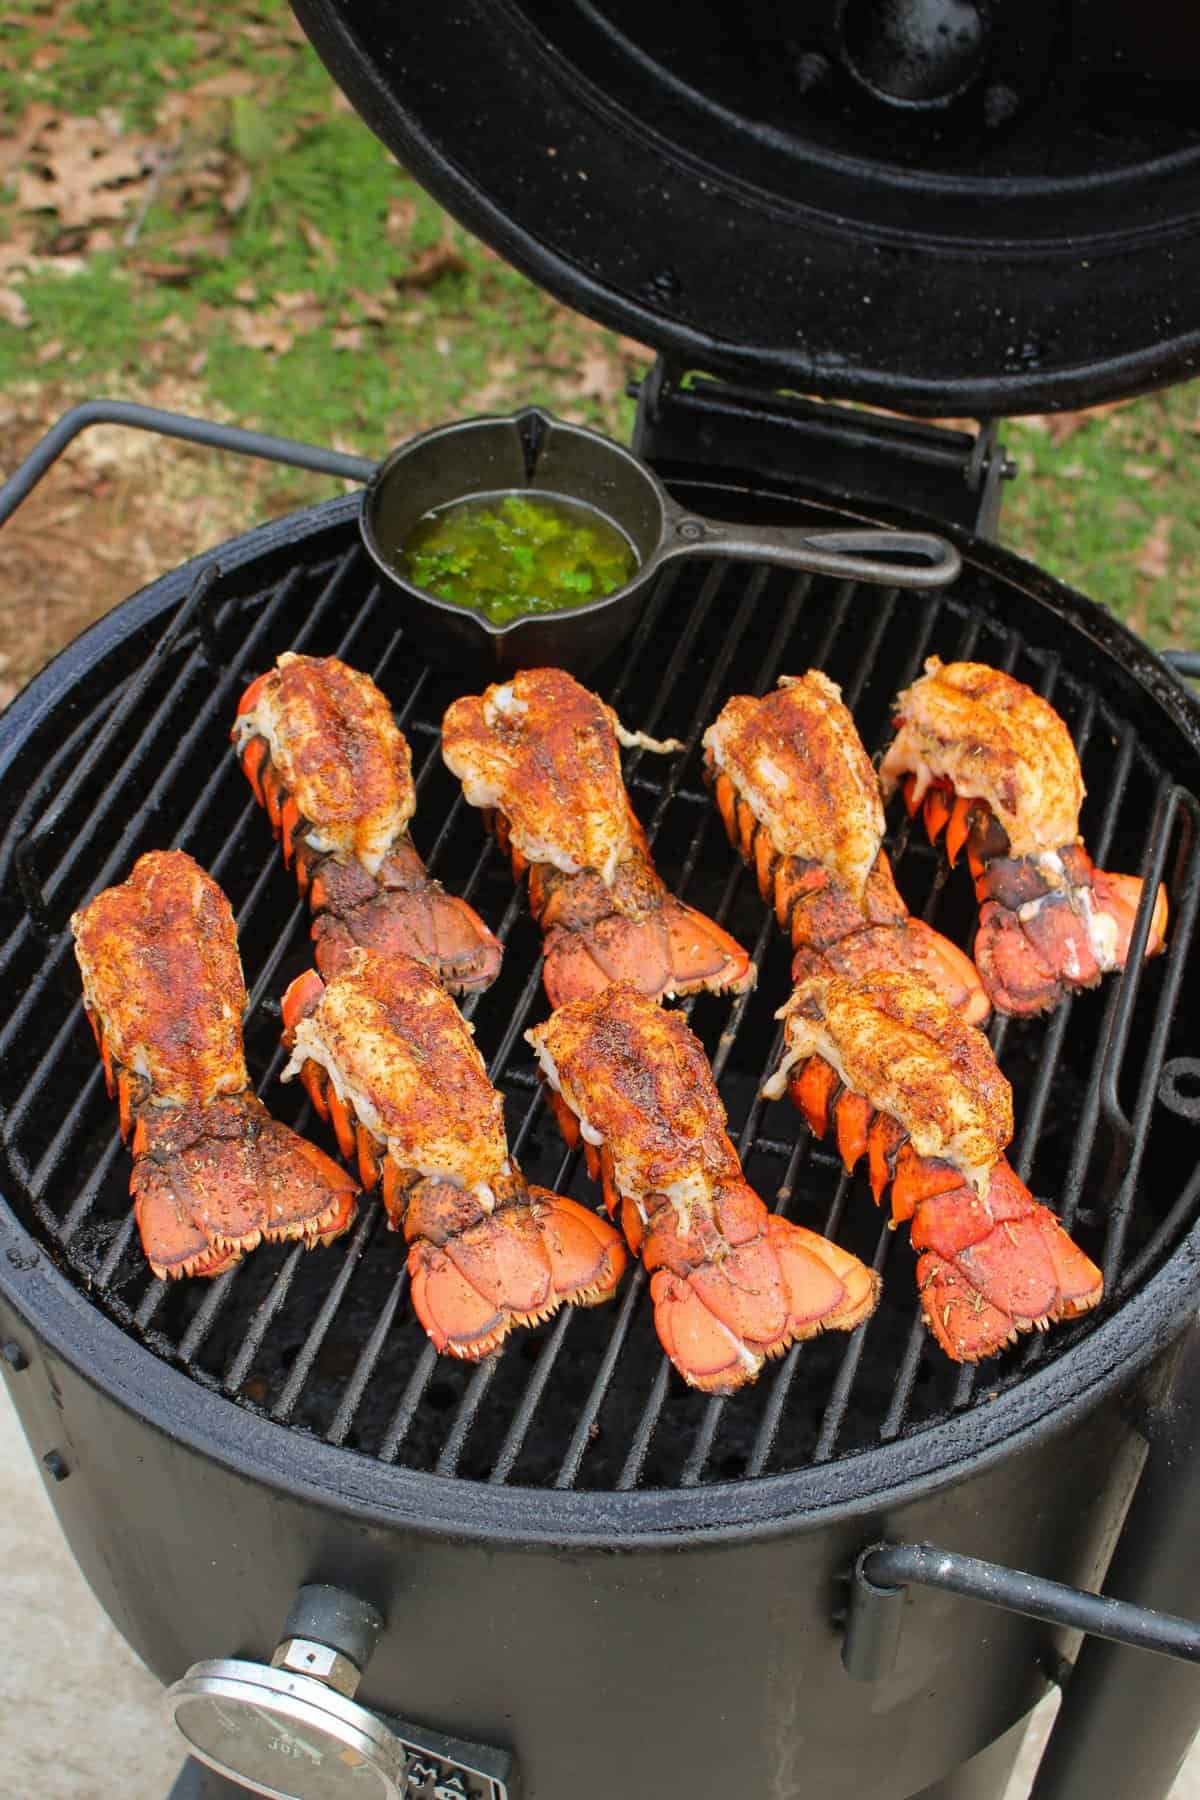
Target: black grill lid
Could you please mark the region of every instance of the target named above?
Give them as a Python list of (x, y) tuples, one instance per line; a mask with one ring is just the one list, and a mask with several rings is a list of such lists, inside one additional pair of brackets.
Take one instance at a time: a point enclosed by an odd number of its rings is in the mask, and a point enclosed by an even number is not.
[(1083, 404), (1182, 378), (1200, 366), (1200, 121), (1193, 75), (1200, 62), (1200, 11), (1150, 0), (821, 0), (657, 7), (640, 0), (470, 0), (414, 10), (367, 0), (293, 0), (296, 13), (338, 82), (386, 144), (457, 217), (522, 270), (574, 307), (696, 366), (758, 382), (933, 415), (1006, 413)]

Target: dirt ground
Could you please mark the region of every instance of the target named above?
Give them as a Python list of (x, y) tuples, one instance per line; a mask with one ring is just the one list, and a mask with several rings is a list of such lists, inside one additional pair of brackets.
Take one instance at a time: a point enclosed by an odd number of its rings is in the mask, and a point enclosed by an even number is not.
[[(339, 490), (342, 484), (229, 457), (120, 426), (95, 426), (78, 438), (5, 526), (0, 571), (0, 706), (4, 705), (58, 651), (88, 625), (159, 574), (256, 523)], [(48, 425), (79, 396), (40, 383), (0, 399), (0, 473), (7, 476), (36, 443)], [(139, 398), (170, 410), (212, 414), (209, 398), (172, 381)]]

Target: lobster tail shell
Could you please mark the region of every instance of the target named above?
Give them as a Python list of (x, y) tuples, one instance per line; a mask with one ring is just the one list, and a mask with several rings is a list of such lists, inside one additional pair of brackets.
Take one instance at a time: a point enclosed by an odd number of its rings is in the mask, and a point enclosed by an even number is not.
[(544, 934), (544, 987), (553, 1008), (597, 994), (617, 981), (631, 982), (642, 994), (654, 999), (700, 991), (739, 991), (753, 984), (755, 970), (746, 951), (716, 923), (669, 893), (640, 849), (619, 868), (611, 888), (594, 870), (568, 876), (542, 863), (530, 868), (529, 905)]
[[(952, 864), (965, 843), (980, 909), (973, 959), (992, 1005), (1005, 1014), (1029, 1017), (1055, 1008), (1068, 992), (1095, 986), (1105, 973), (1125, 968), (1143, 884), (1138, 878), (1097, 870), (1081, 843), (1066, 844), (1056, 853), (1062, 876), (1056, 880), (1034, 857), (1011, 858), (1006, 833), (984, 802), (959, 798), (945, 778), (928, 786), (922, 802), (915, 802), (916, 779), (908, 776), (903, 789), (911, 812), (921, 804), (929, 837), (934, 843), (945, 827), (947, 853)], [(1168, 913), (1165, 889), (1159, 886), (1145, 956), (1156, 955), (1164, 946)]]
[[(628, 1260), (619, 1234), (609, 1223), (571, 1199), (539, 1187), (528, 1187), (513, 1163), (491, 1189), (471, 1189), (399, 1167), (386, 1144), (376, 1139), (319, 1064), (306, 1058), (298, 1072), (320, 1115), (332, 1121), (343, 1155), (356, 1159), (365, 1190), (380, 1186), (389, 1225), (406, 1237), (414, 1309), (437, 1351), (474, 1361), (496, 1351), (513, 1329), (545, 1320), (565, 1302), (588, 1306), (611, 1298)], [(293, 981), (283, 997), (284, 1043), (292, 1049), (299, 1021), (315, 1009), (325, 988), (319, 975), (310, 970)]]
[[(427, 872), (407, 832), (396, 841), (374, 876), (358, 860), (341, 861), (313, 850), (307, 841), (307, 825), (283, 784), (265, 739), (256, 735), (246, 741), (239, 760), (259, 803), (266, 811), (288, 867), (294, 866), (297, 884), (314, 914), (313, 937), (318, 968), (330, 979), (342, 969), (351, 950), (364, 947), (385, 955), (404, 954), (426, 964), (451, 991), (461, 993), (486, 989), (498, 974), (503, 946), (468, 903), (447, 893)], [(264, 676), (243, 694), (238, 714), (250, 709)]]
[(274, 1119), (250, 1091), (199, 1109), (148, 1107), (139, 1112), (133, 1142), (135, 1161), (130, 1189), (146, 1258), (159, 1278), (221, 1273), (264, 1240), (328, 1244), (348, 1228), (356, 1213), (356, 1187), (351, 1177), (326, 1155)]
[(956, 1361), (974, 1362), (995, 1353), (1021, 1333), (1082, 1314), (1099, 1303), (1104, 1288), (1100, 1272), (1069, 1237), (1053, 1214), (1034, 1200), (1003, 1158), (992, 1171), (986, 1201), (965, 1183), (918, 1205), (910, 1227), (913, 1245), (919, 1252), (917, 1272), (925, 1321), (940, 1344)]
[(922, 921), (912, 918), (897, 891), (886, 852), (879, 850), (860, 901), (819, 863), (777, 853), (768, 834), (726, 773), (717, 769), (710, 756), (705, 770), (731, 841), (754, 871), (760, 893), (791, 938), (795, 953), (791, 972), (794, 984), (816, 974), (866, 975), (880, 970), (901, 969), (924, 975), (969, 1024), (982, 1024), (991, 1008), (973, 963), (961, 950)]
[(954, 1361), (973, 1362), (996, 1353), (1023, 1332), (1076, 1316), (1096, 1305), (1104, 1293), (1102, 1275), (1047, 1209), (1034, 1200), (1003, 1157), (991, 1171), (986, 1197), (981, 1197), (950, 1162), (917, 1156), (898, 1121), (875, 1111), (863, 1097), (842, 1089), (835, 1071), (822, 1057), (812, 1056), (794, 1068), (788, 1081), (791, 1097), (817, 1137), (834, 1127), (843, 1164), (849, 1171), (867, 1154), (872, 1188), (878, 1203), (890, 1185), (892, 1224), (909, 1221), (912, 1244), (918, 1252), (917, 1276), (923, 1316), (940, 1346)]
[(475, 1196), (446, 1182), (423, 1179), (410, 1188), (400, 1225), (409, 1244), (408, 1264), (415, 1312), (438, 1351), (473, 1361), (494, 1351), (515, 1327), (535, 1324), (551, 1316), (565, 1302), (589, 1306), (610, 1299), (625, 1269), (626, 1253), (618, 1233), (605, 1220), (570, 1199), (538, 1187), (527, 1188), (520, 1178), (490, 1211)]
[(791, 1344), (828, 1329), (850, 1330), (873, 1312), (878, 1297), (879, 1279), (854, 1256), (820, 1236), (771, 1213), (747, 1184), (730, 1180), (719, 1185), (712, 1216), (697, 1217), (689, 1231), (681, 1227), (673, 1205), (662, 1196), (652, 1197), (641, 1254), (651, 1279), (657, 1334), (669, 1357), (689, 1385), (708, 1392), (728, 1393), (756, 1379), (765, 1358), (781, 1355)]

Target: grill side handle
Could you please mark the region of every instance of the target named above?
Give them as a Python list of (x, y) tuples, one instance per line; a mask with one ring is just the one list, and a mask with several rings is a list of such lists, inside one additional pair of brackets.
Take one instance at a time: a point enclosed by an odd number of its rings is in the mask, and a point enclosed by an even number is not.
[(378, 467), (376, 461), (293, 440), (124, 401), (98, 399), (79, 404), (61, 416), (0, 488), (0, 525), (4, 524), (76, 437), (95, 424), (116, 424), (194, 443), (219, 450), (285, 464), (354, 481), (366, 481)]
[(1128, 1646), (1200, 1663), (1200, 1622), (1100, 1595), (1019, 1570), (930, 1545), (876, 1543), (861, 1550), (853, 1567), (842, 1659), (851, 1678), (872, 1683), (886, 1677), (896, 1665), (907, 1587), (924, 1585)]

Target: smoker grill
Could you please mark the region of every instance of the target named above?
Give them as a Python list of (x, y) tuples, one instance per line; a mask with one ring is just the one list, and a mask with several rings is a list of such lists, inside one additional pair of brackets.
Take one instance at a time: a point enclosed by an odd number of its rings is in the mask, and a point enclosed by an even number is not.
[[(752, 947), (761, 972), (753, 994), (688, 1003), (716, 1071), (749, 1179), (776, 1208), (850, 1246), (885, 1275), (881, 1308), (857, 1333), (798, 1346), (734, 1399), (704, 1398), (675, 1379), (656, 1342), (640, 1267), (608, 1308), (563, 1312), (476, 1368), (436, 1357), (411, 1313), (400, 1247), (369, 1201), (347, 1240), (322, 1253), (265, 1247), (215, 1282), (159, 1283), (147, 1271), (129, 1213), (126, 1162), (83, 1015), (66, 918), (149, 847), (186, 847), (230, 894), (248, 980), (247, 1057), (274, 1112), (321, 1139), (302, 1091), (279, 1087), (279, 993), (310, 960), (307, 917), (227, 746), (239, 692), (285, 648), (344, 657), (380, 681), (414, 747), (417, 842), (433, 872), (477, 907), (506, 943), (499, 982), (467, 1005), (529, 1179), (595, 1202), (595, 1191), (549, 1119), (520, 1033), (542, 1013), (538, 935), (501, 859), (439, 760), (438, 721), (461, 684), (424, 660), (358, 540), (353, 496), (264, 527), (160, 580), (84, 634), (0, 720), (0, 965), (12, 1003), (0, 1034), (0, 1362), (70, 1544), (103, 1606), (186, 1712), (247, 1682), (261, 1696), (328, 1664), (327, 1707), (365, 1755), (399, 1737), (410, 1755), (392, 1790), (442, 1800), (631, 1793), (996, 1800), (1033, 1705), (1054, 1679), (1070, 1685), (1038, 1794), (1057, 1798), (1163, 1796), (1200, 1713), (1191, 1670), (1077, 1635), (1080, 1628), (1200, 1660), (1200, 1629), (1140, 1609), (1200, 1610), (1189, 1532), (1199, 1450), (1190, 1397), (1200, 1213), (1196, 912), (1200, 902), (1200, 710), (1162, 662), (1095, 605), (985, 541), (1008, 465), (997, 441), (684, 375), (688, 337), (662, 284), (655, 302), (668, 351), (642, 390), (636, 441), (686, 507), (734, 520), (824, 527), (867, 522), (944, 529), (965, 557), (959, 583), (936, 597), (716, 563), (671, 570), (595, 685), (631, 725), (687, 743), (677, 759), (625, 758), (630, 789), (668, 884)], [(869, 747), (886, 742), (891, 699), (931, 654), (993, 662), (1048, 696), (1072, 728), (1089, 793), (1082, 826), (1097, 862), (1167, 882), (1172, 922), (1165, 956), (1143, 965), (1144, 906), (1128, 971), (1041, 1021), (996, 1021), (991, 1038), (1015, 1093), (1014, 1167), (1105, 1269), (1105, 1305), (974, 1370), (951, 1366), (923, 1331), (909, 1246), (787, 1107), (757, 1098), (779, 1049), (773, 1011), (788, 991), (788, 949), (723, 835), (700, 778), (699, 734), (731, 692), (765, 691), (779, 674), (818, 665), (839, 681)], [(0, 494), (2, 519), (76, 432), (99, 417), (361, 477), (373, 463), (141, 409), (100, 404), (70, 414)], [(913, 910), (962, 943), (973, 922), (968, 888), (904, 822), (888, 841)], [(306, 23), (364, 108), (370, 8), (305, 4)], [(1186, 368), (1189, 321), (1173, 315), (1174, 337), (1143, 354), (1139, 378)], [(410, 116), (404, 146), (438, 190), (462, 198)], [(179, 1797), (236, 1791), (191, 1763)], [(402, 92), (423, 95), (415, 48)], [(1101, 1587), (1129, 1605), (1064, 1591)]]

